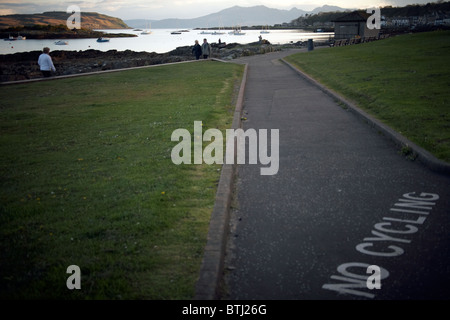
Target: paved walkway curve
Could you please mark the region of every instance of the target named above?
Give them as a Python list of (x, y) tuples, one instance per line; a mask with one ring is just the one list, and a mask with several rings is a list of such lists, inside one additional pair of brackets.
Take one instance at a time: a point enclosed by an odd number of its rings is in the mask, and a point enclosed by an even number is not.
[[(450, 178), (433, 172), (417, 162), (412, 162), (402, 157), (392, 142), (346, 110), (279, 60), (292, 53), (287, 51), (239, 59), (249, 65), (244, 105), (245, 118), (244, 129), (279, 129), (279, 172), (275, 176), (260, 176), (261, 165), (239, 165), (236, 192), (236, 208), (232, 214), (225, 268), (223, 299), (238, 300), (377, 299), (450, 299), (450, 237), (448, 231), (450, 227)], [(367, 289), (368, 265), (380, 266), (381, 275), (372, 281), (381, 280), (381, 289)]]

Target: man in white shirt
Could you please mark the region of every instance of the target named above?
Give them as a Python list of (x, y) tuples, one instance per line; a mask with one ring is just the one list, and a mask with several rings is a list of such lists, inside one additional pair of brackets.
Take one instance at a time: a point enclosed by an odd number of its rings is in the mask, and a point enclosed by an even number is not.
[(49, 54), (50, 50), (47, 46), (43, 49), (43, 53), (39, 56), (38, 63), (40, 67), (41, 72), (43, 73), (44, 77), (50, 77), (51, 75), (51, 71), (56, 72), (56, 69)]

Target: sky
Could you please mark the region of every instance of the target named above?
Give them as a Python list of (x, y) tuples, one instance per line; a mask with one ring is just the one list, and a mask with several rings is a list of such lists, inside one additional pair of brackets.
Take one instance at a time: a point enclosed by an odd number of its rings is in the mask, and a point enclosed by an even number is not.
[(228, 8), (237, 5), (244, 7), (260, 5), (264, 5), (271, 8), (284, 9), (288, 10), (294, 7), (308, 11), (324, 5), (329, 5), (338, 6), (344, 8), (355, 8), (364, 9), (389, 5), (398, 6), (402, 6), (410, 4), (424, 4), (430, 2), (434, 2), (434, 0), (338, 0), (269, 0), (192, 0), (185, 1), (173, 0), (75, 0), (71, 1), (57, 0), (35, 0), (32, 2), (28, 0), (0, 0), (0, 15), (22, 13), (26, 14), (35, 13), (41, 13), (47, 11), (66, 11), (70, 5), (77, 5), (81, 10), (81, 12), (96, 12), (120, 18), (124, 20), (135, 19), (140, 19), (159, 20), (169, 18), (178, 18), (183, 19), (196, 18)]

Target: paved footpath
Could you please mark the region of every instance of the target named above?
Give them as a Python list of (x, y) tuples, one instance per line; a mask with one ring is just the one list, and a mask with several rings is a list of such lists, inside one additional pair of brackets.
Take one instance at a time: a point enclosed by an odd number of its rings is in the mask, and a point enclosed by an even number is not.
[[(276, 176), (260, 176), (261, 165), (239, 165), (238, 170), (236, 209), (233, 213), (225, 267), (227, 292), (223, 294), (222, 299), (240, 300), (369, 299), (450, 299), (450, 178), (433, 172), (417, 162), (413, 162), (402, 157), (393, 143), (351, 113), (342, 108), (328, 96), (305, 80), (278, 59), (291, 53), (281, 52), (240, 59), (250, 65), (244, 105), (245, 118), (244, 129), (279, 129), (279, 170)], [(380, 279), (381, 289), (367, 289), (368, 276), (371, 284), (376, 284)], [(381, 273), (367, 273), (368, 265), (377, 265)]]

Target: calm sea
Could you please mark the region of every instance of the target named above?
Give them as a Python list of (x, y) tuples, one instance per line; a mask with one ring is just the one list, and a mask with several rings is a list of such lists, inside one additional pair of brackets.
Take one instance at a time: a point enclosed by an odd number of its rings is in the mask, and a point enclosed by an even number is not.
[[(199, 40), (201, 45), (203, 38), (207, 38), (210, 43), (221, 41), (227, 43), (239, 43), (244, 44), (258, 41), (260, 35), (260, 30), (243, 30), (244, 35), (230, 35), (228, 30), (224, 30), (225, 34), (218, 35), (206, 34), (202, 34), (202, 30), (198, 30), (186, 29), (190, 32), (183, 32), (180, 34), (170, 34), (174, 31), (183, 30), (185, 29), (152, 29), (150, 35), (142, 35), (140, 31), (134, 31), (130, 29), (121, 29), (119, 30), (99, 30), (109, 33), (127, 33), (136, 35), (139, 37), (125, 38), (111, 38), (109, 42), (100, 43), (93, 39), (62, 39), (67, 41), (69, 45), (55, 45), (56, 40), (34, 40), (0, 41), (0, 54), (7, 54), (40, 50), (44, 47), (49, 47), (52, 51), (59, 50), (77, 51), (93, 49), (103, 51), (113, 50), (114, 49), (119, 51), (130, 50), (138, 52), (143, 51), (149, 52), (164, 53), (172, 50), (178, 47), (193, 45), (195, 40)], [(310, 33), (300, 30), (272, 30), (267, 34), (261, 34), (263, 38), (274, 44), (283, 44), (314, 39), (318, 41), (325, 40), (334, 35), (333, 33)]]

